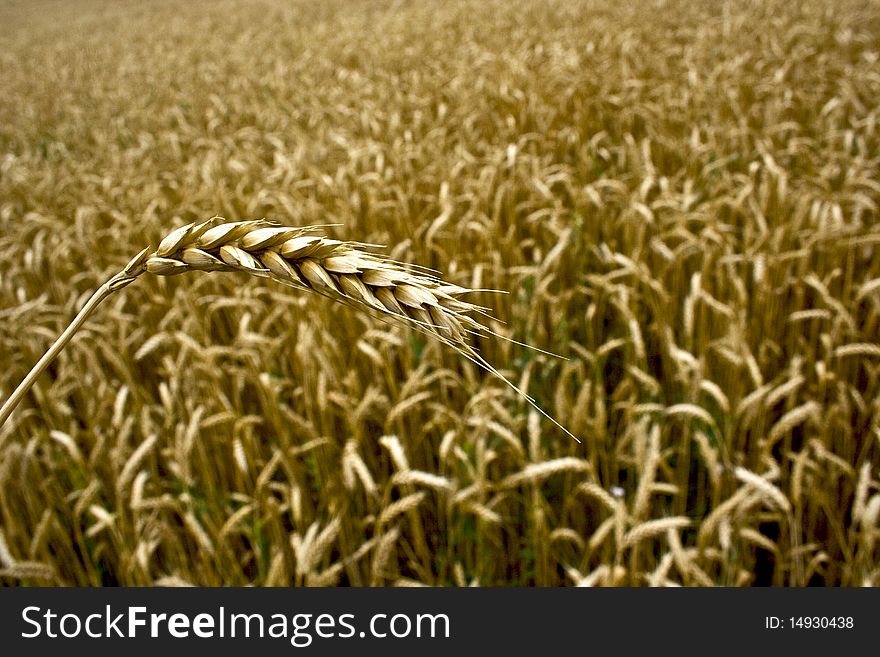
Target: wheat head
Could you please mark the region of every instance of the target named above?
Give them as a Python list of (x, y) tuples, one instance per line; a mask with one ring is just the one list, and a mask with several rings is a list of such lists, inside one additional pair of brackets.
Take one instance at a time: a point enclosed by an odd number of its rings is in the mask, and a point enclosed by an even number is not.
[(319, 234), (326, 226), (291, 227), (264, 220), (228, 222), (220, 216), (205, 221), (191, 223), (175, 230), (162, 239), (155, 251), (144, 249), (92, 296), (77, 316), (0, 409), (0, 426), (4, 423), (36, 378), (59, 352), (85, 319), (106, 296), (128, 285), (145, 273), (167, 277), (193, 271), (237, 271), (268, 278), (298, 289), (316, 292), (342, 303), (371, 313), (385, 320), (409, 327), (438, 340), (502, 380), (532, 406), (574, 439), (580, 441), (481, 356), (470, 344), (470, 336), (480, 334), (509, 339), (492, 331), (473, 316), (489, 317), (487, 308), (462, 300), (463, 295), (477, 291), (445, 282), (428, 270), (389, 259), (370, 251), (375, 245), (335, 240)]

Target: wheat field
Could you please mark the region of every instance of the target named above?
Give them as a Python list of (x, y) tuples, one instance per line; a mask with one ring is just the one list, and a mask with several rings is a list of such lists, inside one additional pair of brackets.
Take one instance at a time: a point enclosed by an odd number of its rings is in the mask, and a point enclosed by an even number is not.
[(873, 2), (531, 0), (171, 2), (21, 0), (0, 2), (0, 400), (6, 400), (93, 292), (135, 255), (181, 226), (220, 215), (232, 221), (267, 220), (291, 227), (322, 225), (328, 238), (384, 246), (381, 257), (437, 270), (453, 286), (476, 289), (466, 302), (491, 309), (486, 328), (563, 359), (485, 333), (471, 341), (478, 353), (583, 442), (573, 440), (500, 380), (436, 339), (312, 293), (241, 272), (219, 271), (141, 277), (98, 307), (0, 430), (0, 583), (5, 585), (862, 586), (880, 585), (880, 110), (880, 4)]

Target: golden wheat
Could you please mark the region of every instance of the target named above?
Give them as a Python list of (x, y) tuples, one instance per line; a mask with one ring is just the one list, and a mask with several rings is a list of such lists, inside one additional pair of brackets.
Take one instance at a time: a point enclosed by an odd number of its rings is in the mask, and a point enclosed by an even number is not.
[[(28, 378), (27, 399), (0, 428), (0, 583), (7, 585), (469, 585), (856, 586), (880, 584), (880, 295), (877, 79), (878, 6), (861, 0), (721, 3), (705, 0), (614, 2), (459, 0), (441, 3), (280, 0), (140, 4), (78, 0), (30, 10), (27, 2), (0, 5), (0, 80), (0, 399)], [(584, 442), (576, 445), (490, 374), (442, 341), (471, 348)], [(135, 285), (91, 295), (140, 249), (186, 224), (171, 242), (142, 254)], [(311, 232), (274, 225), (193, 228), (215, 212), (233, 218), (271, 217), (289, 225), (341, 224)], [(41, 374), (27, 374), (74, 317), (101, 302)], [(506, 289), (510, 294), (441, 293), (436, 273), (404, 262), (441, 269), (457, 289)], [(568, 360), (550, 359), (493, 333), (558, 352)], [(389, 245), (386, 254), (347, 239)], [(349, 312), (313, 290), (367, 312)]]
[[(193, 271), (235, 270), (272, 279), (298, 289), (313, 291), (345, 304), (367, 310), (431, 336), (500, 378), (537, 410), (573, 438), (581, 442), (475, 351), (468, 341), (469, 334), (484, 334), (502, 337), (467, 314), (487, 314), (487, 309), (462, 300), (461, 296), (475, 291), (447, 283), (432, 275), (362, 250), (370, 245), (335, 240), (313, 234), (325, 226), (287, 227), (263, 220), (228, 222), (220, 216), (204, 221), (185, 225), (168, 234), (151, 254), (146, 248), (128, 262), (125, 268), (99, 288), (64, 332), (0, 409), (0, 427), (5, 422), (38, 375), (46, 368), (103, 299), (130, 284), (144, 272), (162, 276), (171, 276)], [(143, 348), (137, 354), (142, 356), (149, 351)]]

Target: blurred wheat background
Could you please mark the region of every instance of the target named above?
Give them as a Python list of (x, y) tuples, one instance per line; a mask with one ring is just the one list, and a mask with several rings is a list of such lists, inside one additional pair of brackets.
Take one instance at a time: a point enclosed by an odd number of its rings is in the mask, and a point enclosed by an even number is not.
[(480, 352), (583, 440), (579, 446), (502, 384), (440, 344), (319, 297), (233, 272), (144, 278), (104, 303), (0, 431), (0, 582), (9, 585), (806, 585), (880, 585), (880, 251), (878, 159), (880, 4), (861, 1), (455, 1), (67, 2), (41, 0), (0, 4), (0, 398), (5, 399), (97, 286), (136, 253), (180, 225), (220, 214), (230, 219), (267, 218), (293, 225), (339, 223), (332, 236), (387, 245), (390, 257), (435, 268), (454, 284), (511, 291), (471, 299), (493, 307), (495, 330), (568, 358), (561, 361), (499, 340), (479, 340)]

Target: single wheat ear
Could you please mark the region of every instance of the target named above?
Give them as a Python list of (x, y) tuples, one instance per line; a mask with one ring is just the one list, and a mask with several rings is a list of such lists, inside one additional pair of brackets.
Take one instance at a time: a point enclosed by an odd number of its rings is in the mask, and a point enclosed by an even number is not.
[(393, 261), (366, 250), (372, 245), (334, 240), (318, 234), (325, 226), (289, 227), (262, 220), (231, 222), (215, 217), (207, 221), (194, 223), (178, 228), (165, 237), (154, 252), (145, 249), (96, 291), (62, 334), (33, 368), (0, 409), (0, 426), (4, 423), (35, 381), (104, 298), (131, 283), (144, 273), (167, 276), (194, 271), (240, 271), (269, 278), (299, 289), (314, 291), (340, 302), (372, 313), (388, 321), (402, 324), (440, 341), (502, 380), (539, 412), (574, 439), (580, 440), (537, 405), (535, 401), (486, 361), (468, 342), (471, 335), (482, 334), (506, 339), (482, 324), (472, 315), (488, 317), (488, 309), (463, 300), (462, 296), (475, 291), (448, 283), (420, 268)]

